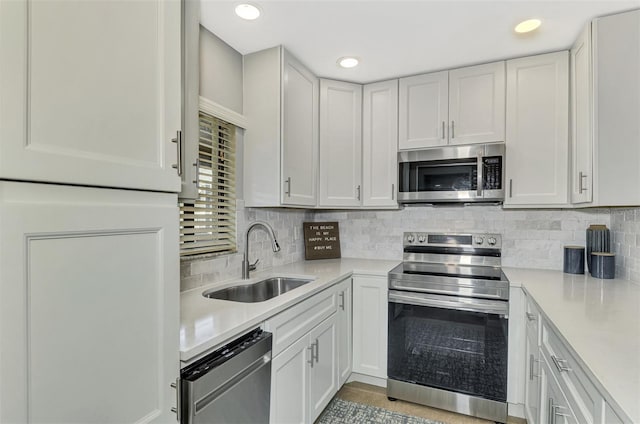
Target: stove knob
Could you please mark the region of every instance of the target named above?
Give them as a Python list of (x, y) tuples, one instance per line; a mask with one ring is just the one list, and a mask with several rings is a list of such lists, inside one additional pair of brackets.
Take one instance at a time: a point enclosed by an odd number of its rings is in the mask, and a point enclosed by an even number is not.
[(496, 245), (497, 241), (496, 238), (492, 237), (489, 237), (487, 240), (488, 244), (494, 246), (492, 245)]
[(407, 240), (409, 243), (413, 243), (415, 240), (415, 239), (414, 235), (411, 234), (407, 236)]
[(419, 237), (418, 235), (418, 242), (420, 243), (424, 243), (426, 241), (426, 237), (424, 235), (420, 235)]
[(475, 244), (480, 245), (482, 245), (484, 241), (484, 238), (482, 237), (477, 237), (475, 240)]

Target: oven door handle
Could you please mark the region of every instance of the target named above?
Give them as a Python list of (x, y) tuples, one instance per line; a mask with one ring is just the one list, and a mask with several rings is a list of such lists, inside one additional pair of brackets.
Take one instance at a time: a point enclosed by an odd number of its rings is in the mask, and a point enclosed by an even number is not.
[(415, 293), (410, 293), (394, 291), (389, 291), (388, 299), (390, 303), (396, 303), (440, 308), (492, 314), (501, 315), (508, 315), (508, 302), (483, 299), (461, 298)]

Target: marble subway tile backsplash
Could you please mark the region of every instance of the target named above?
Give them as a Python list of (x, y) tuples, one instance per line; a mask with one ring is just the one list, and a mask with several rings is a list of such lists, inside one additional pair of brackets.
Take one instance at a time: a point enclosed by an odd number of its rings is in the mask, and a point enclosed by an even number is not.
[(498, 206), (439, 207), (416, 206), (393, 211), (316, 212), (314, 217), (316, 221), (338, 221), (340, 226), (342, 256), (347, 257), (377, 258), (384, 259), (402, 259), (402, 232), (407, 231), (471, 232), (495, 232), (503, 235), (503, 266), (511, 266), (562, 270), (563, 254), (563, 246), (572, 244), (585, 245), (586, 229), (590, 224), (604, 224), (611, 228), (611, 219), (609, 209), (555, 210), (505, 210)]
[(241, 277), (242, 258), (244, 250), (244, 233), (249, 223), (259, 220), (268, 222), (273, 228), (281, 248), (280, 252), (274, 253), (267, 233), (260, 226), (251, 231), (249, 258), (252, 263), (258, 258), (257, 270), (261, 270), (298, 261), (304, 259), (304, 245), (302, 233), (302, 222), (313, 220), (313, 214), (308, 211), (293, 209), (272, 209), (244, 208), (244, 201), (238, 200), (237, 205), (237, 253), (181, 261), (181, 292), (215, 282)]
[(616, 277), (640, 282), (640, 208), (616, 208), (611, 210), (611, 224), (613, 248), (616, 255)]

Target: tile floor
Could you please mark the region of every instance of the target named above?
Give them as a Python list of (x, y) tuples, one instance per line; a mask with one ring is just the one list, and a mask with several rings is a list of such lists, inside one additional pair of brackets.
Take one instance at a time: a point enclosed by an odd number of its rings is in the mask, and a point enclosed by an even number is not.
[[(336, 395), (338, 397), (345, 400), (366, 404), (405, 414), (443, 422), (449, 424), (493, 424), (493, 422), (488, 421), (433, 408), (399, 400), (390, 402), (387, 398), (385, 389), (380, 387), (370, 385), (358, 382), (352, 382), (344, 385)], [(526, 424), (525, 420), (509, 417), (509, 424)]]

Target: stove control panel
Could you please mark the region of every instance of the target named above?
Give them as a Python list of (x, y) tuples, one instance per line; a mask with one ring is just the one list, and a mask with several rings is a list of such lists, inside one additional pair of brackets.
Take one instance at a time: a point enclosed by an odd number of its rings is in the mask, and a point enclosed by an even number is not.
[(486, 233), (440, 233), (418, 232), (405, 232), (403, 236), (403, 246), (422, 246), (445, 247), (462, 247), (485, 248), (500, 249), (502, 242), (500, 234)]

